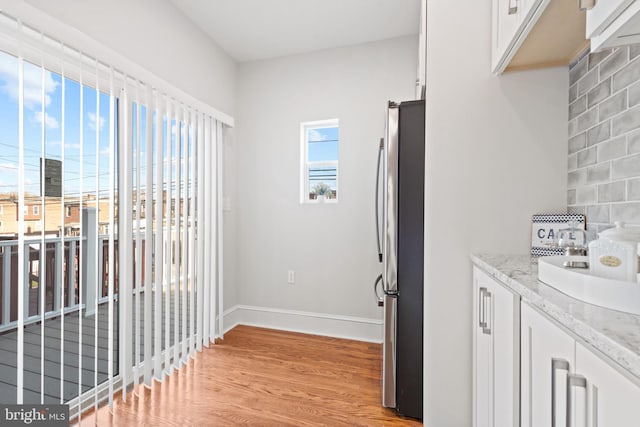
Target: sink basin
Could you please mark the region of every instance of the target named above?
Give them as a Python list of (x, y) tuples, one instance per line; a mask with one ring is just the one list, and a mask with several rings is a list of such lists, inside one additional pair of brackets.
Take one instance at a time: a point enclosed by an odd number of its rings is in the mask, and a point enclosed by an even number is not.
[(567, 261), (588, 262), (588, 257), (578, 256), (551, 256), (538, 258), (538, 279), (542, 282), (574, 298), (592, 304), (607, 308), (640, 315), (640, 283), (622, 281), (594, 276), (588, 268), (567, 268), (562, 265)]

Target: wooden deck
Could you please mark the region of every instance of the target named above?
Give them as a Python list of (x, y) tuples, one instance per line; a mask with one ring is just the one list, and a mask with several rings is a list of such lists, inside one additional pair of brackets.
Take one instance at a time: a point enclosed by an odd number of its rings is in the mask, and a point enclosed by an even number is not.
[(399, 417), (391, 410), (381, 407), (381, 345), (347, 340), (241, 326), (225, 334), (225, 339), (198, 354), (187, 364), (162, 382), (154, 382), (151, 388), (139, 386), (128, 394), (126, 403), (117, 393), (112, 411), (106, 406), (93, 413), (85, 414), (80, 422), (81, 426), (130, 426), (141, 425), (164, 426), (235, 426), (240, 425), (263, 426), (422, 426), (418, 420)]
[[(61, 334), (62, 320), (58, 317), (45, 320), (44, 341), (44, 403), (60, 403)], [(41, 322), (25, 326), (24, 333), (24, 403), (41, 403)], [(75, 312), (64, 316), (64, 384), (63, 393), (65, 402), (78, 396), (80, 359), (79, 354), (80, 329), (79, 314)], [(17, 364), (17, 330), (0, 334), (0, 403), (16, 403)], [(82, 320), (82, 392), (89, 390), (95, 386), (95, 316), (84, 316)], [(100, 304), (98, 311), (98, 385), (107, 379), (108, 365), (108, 304)], [(118, 373), (118, 302), (114, 306), (114, 373)], [(172, 304), (171, 316), (170, 343), (174, 343), (173, 308)], [(144, 320), (144, 306), (141, 295), (140, 318)], [(140, 358), (144, 358), (144, 350), (142, 340), (140, 346)], [(161, 348), (165, 348), (163, 335)], [(181, 328), (182, 320), (180, 315), (179, 328)], [(139, 329), (145, 328), (142, 321)]]

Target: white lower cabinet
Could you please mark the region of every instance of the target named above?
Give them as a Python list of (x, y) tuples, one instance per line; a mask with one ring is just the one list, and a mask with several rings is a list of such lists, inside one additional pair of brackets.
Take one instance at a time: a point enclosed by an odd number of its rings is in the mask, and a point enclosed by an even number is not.
[(522, 303), (521, 315), (521, 427), (553, 426), (586, 427), (620, 427), (640, 425), (640, 388), (589, 349), (580, 343), (544, 316), (527, 305)]
[(558, 426), (567, 426), (566, 421), (566, 382), (574, 359), (575, 349), (575, 341), (568, 335), (540, 314), (527, 305), (522, 303), (521, 313), (521, 427)]
[(623, 427), (640, 425), (640, 388), (626, 377), (601, 359), (581, 344), (576, 343), (576, 360), (575, 369), (577, 374), (585, 379), (585, 390), (578, 390), (574, 387), (573, 393), (582, 392), (574, 398), (575, 418), (577, 422), (585, 417), (587, 422), (582, 424), (578, 423), (574, 425), (581, 426), (597, 427), (618, 426)]
[(517, 425), (518, 420), (519, 370), (519, 319), (520, 297), (501, 285), (479, 269), (474, 268), (474, 397), (474, 427), (510, 426)]

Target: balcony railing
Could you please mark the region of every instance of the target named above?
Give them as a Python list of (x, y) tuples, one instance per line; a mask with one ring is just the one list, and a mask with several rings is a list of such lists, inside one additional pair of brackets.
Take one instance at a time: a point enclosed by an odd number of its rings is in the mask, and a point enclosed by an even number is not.
[[(89, 264), (93, 265), (96, 261), (81, 250), (81, 240), (88, 246), (86, 237), (50, 237), (44, 239), (44, 251), (42, 251), (42, 239), (26, 239), (23, 244), (25, 257), (24, 270), (24, 318), (25, 325), (42, 320), (41, 307), (42, 286), (45, 288), (44, 297), (45, 320), (90, 306), (90, 311), (95, 311), (95, 293), (86, 291), (96, 288), (95, 279), (88, 277), (81, 281), (81, 271)], [(18, 310), (18, 258), (19, 240), (5, 240), (0, 242), (0, 333), (17, 328)], [(98, 303), (108, 302), (108, 266), (109, 262), (108, 235), (99, 235), (97, 239), (98, 262), (96, 266), (99, 292)], [(117, 273), (114, 282), (114, 295), (117, 299)], [(79, 300), (81, 283), (83, 287), (83, 301)], [(115, 258), (117, 267), (117, 240), (115, 246)], [(87, 296), (93, 297), (93, 301), (87, 298)]]

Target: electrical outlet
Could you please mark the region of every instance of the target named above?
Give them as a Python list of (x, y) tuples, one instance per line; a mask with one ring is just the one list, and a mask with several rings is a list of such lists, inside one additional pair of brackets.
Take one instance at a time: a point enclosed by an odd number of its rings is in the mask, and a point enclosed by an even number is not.
[(289, 270), (288, 273), (288, 278), (287, 280), (289, 284), (293, 284), (295, 281), (295, 272), (293, 270)]

